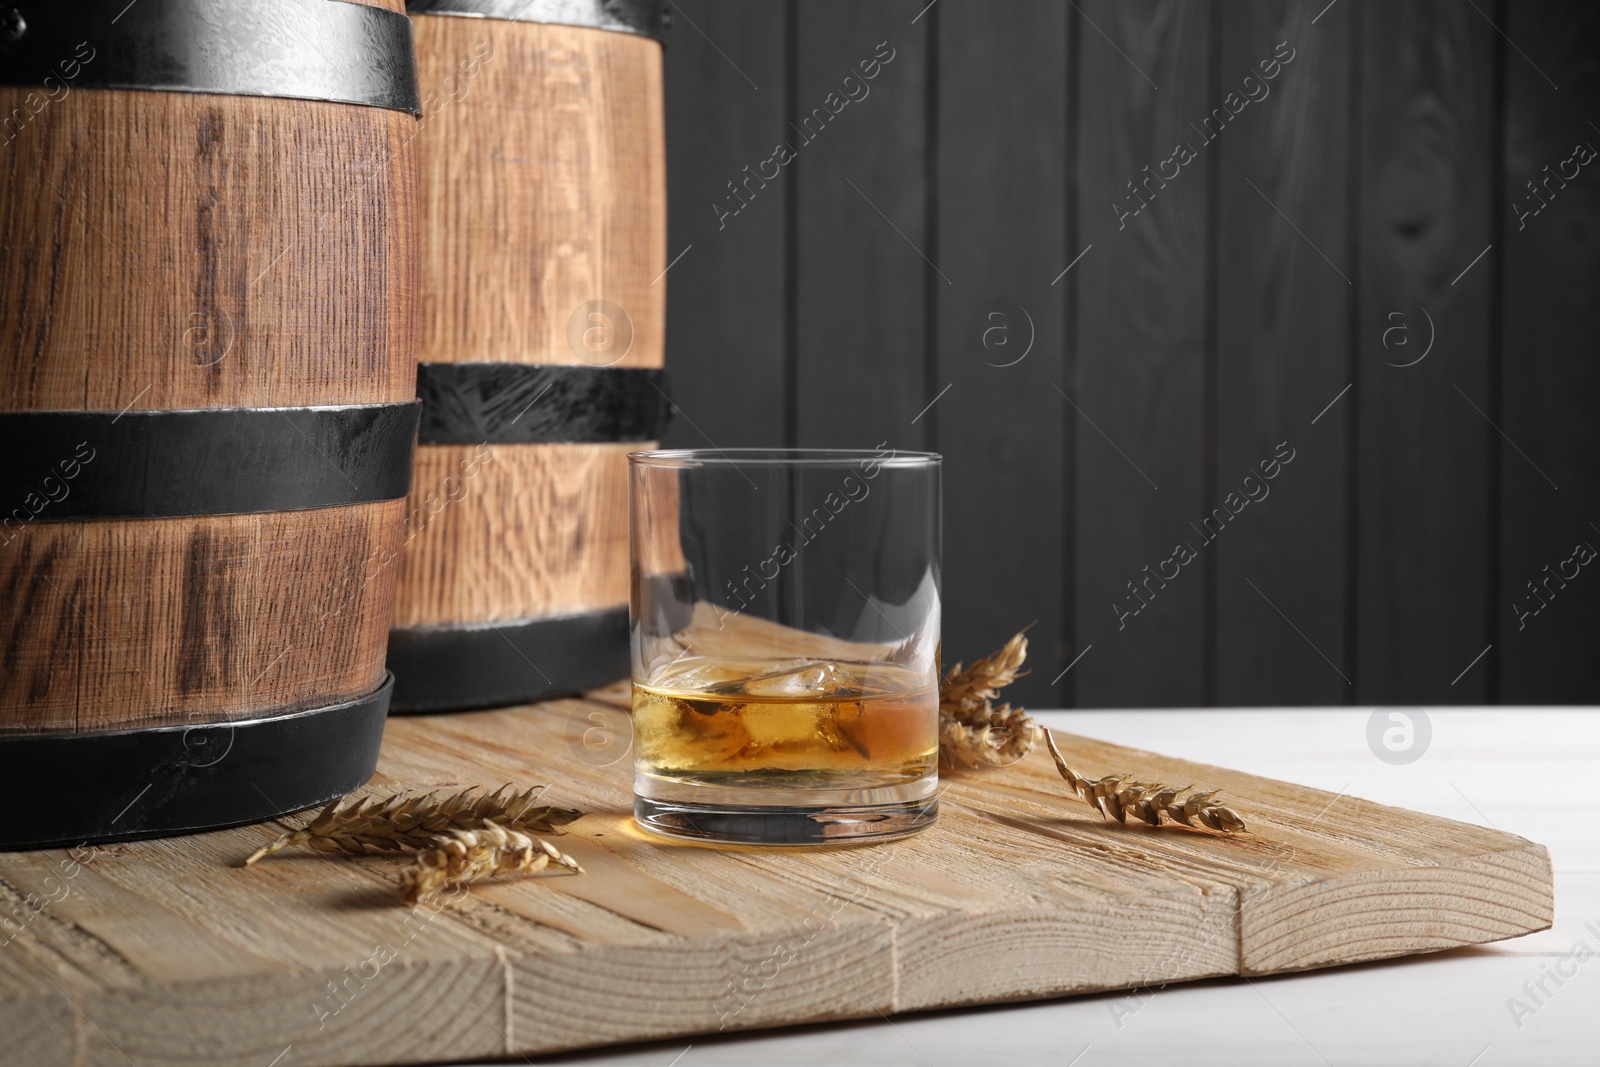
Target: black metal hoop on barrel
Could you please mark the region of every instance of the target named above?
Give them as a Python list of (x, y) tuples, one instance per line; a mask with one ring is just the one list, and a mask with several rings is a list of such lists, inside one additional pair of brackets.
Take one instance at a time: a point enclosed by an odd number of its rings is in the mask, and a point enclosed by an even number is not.
[(409, 493), (420, 404), (414, 402), (320, 407), (107, 412), (16, 412), (0, 414), (0, 500), (19, 502), (9, 514), (0, 514), (0, 529), (16, 521), (194, 516), (288, 511), (399, 499)]
[(571, 25), (647, 36), (663, 42), (670, 25), (670, 17), (662, 0), (408, 0), (407, 9), (410, 14), (471, 16), (517, 21)]
[(302, 99), (390, 108), (421, 115), (411, 22), (406, 14), (344, 0), (148, 0), (130, 4), (125, 0), (15, 0), (0, 10), (0, 84), (55, 89), (94, 88), (192, 92)]
[(665, 371), (653, 369), (486, 362), (421, 363), (418, 373), (418, 394), (423, 406), (418, 440), (423, 444), (468, 443), (584, 443), (658, 440), (671, 408), (665, 389)]
[(617, 680), (629, 674), (628, 610), (624, 607), (589, 612), (491, 623), (394, 629), (389, 633), (388, 658), (400, 678), (393, 703), (395, 713), (465, 710), (524, 703), (573, 694)]
[[(264, 820), (330, 801), (364, 785), (376, 764), (393, 685), (391, 674), (377, 690), (359, 699), (330, 706), (247, 720), (76, 734), (0, 736), (0, 810), (27, 814), (27, 818), (0, 821), (0, 850), (42, 848), (190, 833)], [(239, 789), (240, 782), (250, 782), (255, 788)]]

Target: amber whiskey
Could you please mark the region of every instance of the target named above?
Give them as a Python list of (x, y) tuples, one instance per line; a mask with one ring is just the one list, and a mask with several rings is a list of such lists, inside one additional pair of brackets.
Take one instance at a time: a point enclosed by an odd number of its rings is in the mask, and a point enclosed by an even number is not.
[(633, 686), (634, 736), (638, 772), (656, 779), (705, 786), (763, 785), (791, 789), (841, 788), (870, 790), (918, 782), (936, 772), (938, 690), (909, 669), (886, 664), (856, 664), (827, 661), (766, 665), (699, 662), (681, 665), (657, 684)]

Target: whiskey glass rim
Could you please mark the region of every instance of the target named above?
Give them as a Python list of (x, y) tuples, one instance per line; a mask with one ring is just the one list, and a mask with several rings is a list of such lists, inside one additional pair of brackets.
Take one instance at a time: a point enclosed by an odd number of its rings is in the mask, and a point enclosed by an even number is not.
[(841, 449), (764, 447), (723, 449), (713, 448), (679, 449), (635, 451), (627, 454), (631, 466), (672, 468), (761, 466), (796, 468), (819, 468), (852, 467), (867, 461), (893, 468), (924, 468), (941, 465), (943, 457), (937, 452), (894, 450), (887, 453), (872, 449)]

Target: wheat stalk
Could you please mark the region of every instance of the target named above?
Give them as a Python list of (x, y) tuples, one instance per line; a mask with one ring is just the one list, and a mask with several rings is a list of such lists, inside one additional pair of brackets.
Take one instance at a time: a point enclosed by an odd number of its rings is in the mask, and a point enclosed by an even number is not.
[(1188, 786), (1178, 788), (1130, 780), (1132, 775), (1114, 775), (1091, 781), (1069, 768), (1050, 735), (1020, 708), (993, 703), (1000, 689), (1021, 676), (1028, 648), (1025, 632), (1018, 632), (998, 651), (964, 668), (959, 662), (940, 682), (940, 757), (949, 764), (970, 767), (1010, 765), (1029, 754), (1042, 734), (1061, 776), (1076, 793), (1104, 816), (1124, 823), (1129, 814), (1155, 827), (1169, 821), (1192, 827), (1197, 824), (1226, 834), (1245, 830), (1244, 821), (1233, 809), (1213, 801), (1217, 791), (1191, 792)]
[(975, 661), (965, 669), (959, 662), (947, 673), (940, 686), (941, 710), (964, 722), (998, 694), (998, 690), (1009, 684), (1024, 673), (1020, 668), (1026, 659), (1028, 644), (1024, 631), (1016, 634), (998, 651)]
[(1044, 734), (1047, 746), (1062, 778), (1072, 786), (1074, 792), (1102, 814), (1124, 824), (1129, 814), (1153, 826), (1161, 827), (1164, 818), (1192, 828), (1196, 823), (1227, 834), (1246, 830), (1242, 818), (1232, 809), (1213, 801), (1217, 791), (1193, 792), (1183, 796), (1191, 787), (1173, 787), (1129, 780), (1131, 775), (1114, 775), (1092, 780), (1078, 774), (1067, 765), (1048, 730)]
[(535, 874), (546, 870), (552, 863), (573, 873), (582, 873), (582, 868), (576, 861), (545, 841), (491, 821), (475, 829), (456, 829), (440, 835), (433, 848), (418, 853), (410, 866), (401, 875), (401, 887), (407, 901), (413, 904), (453, 886), (461, 886), (507, 874)]
[(509, 784), (492, 793), (480, 794), (473, 788), (439, 799), (437, 793), (419, 794), (398, 793), (387, 797), (369, 797), (347, 802), (334, 800), (303, 828), (284, 834), (256, 851), (244, 863), (251, 866), (264, 856), (302, 842), (319, 851), (361, 855), (376, 851), (417, 850), (434, 847), (437, 837), (450, 831), (480, 827), (491, 820), (521, 830), (550, 833), (582, 816), (580, 811), (535, 804), (546, 787), (537, 785), (519, 794)]
[(1036, 744), (1038, 726), (1023, 710), (1004, 703), (998, 707), (992, 704), (1000, 689), (1025, 673), (1019, 670), (1026, 658), (1028, 643), (1024, 632), (1017, 633), (1000, 650), (964, 668), (959, 661), (940, 682), (940, 754), (947, 764), (969, 767), (1011, 765), (1026, 756)]

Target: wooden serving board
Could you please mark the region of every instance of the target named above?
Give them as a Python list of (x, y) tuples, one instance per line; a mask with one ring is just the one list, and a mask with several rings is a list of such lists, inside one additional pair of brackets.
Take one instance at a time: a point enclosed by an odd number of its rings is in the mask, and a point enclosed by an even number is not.
[(485, 884), (437, 911), (401, 905), (395, 883), (401, 860), (285, 852), (244, 870), (239, 861), (280, 829), (275, 825), (83, 850), (0, 855), (0, 912), (27, 917), (0, 928), (0, 1060), (30, 1064), (351, 1064), (439, 1062), (1041, 997), (1231, 975), (1256, 975), (1382, 958), (1508, 938), (1549, 927), (1554, 903), (1547, 849), (1509, 834), (1063, 734), (1057, 738), (1079, 770), (1222, 788), (1253, 831), (1241, 837), (1106, 823), (1070, 795), (1042, 751), (1009, 769), (948, 775), (939, 825), (910, 839), (873, 846), (795, 850), (680, 845), (647, 836), (632, 826), (625, 691), (616, 688), (579, 699), (503, 711), (392, 720), (374, 791), (548, 782), (550, 800), (590, 811), (561, 842), (586, 874)]

